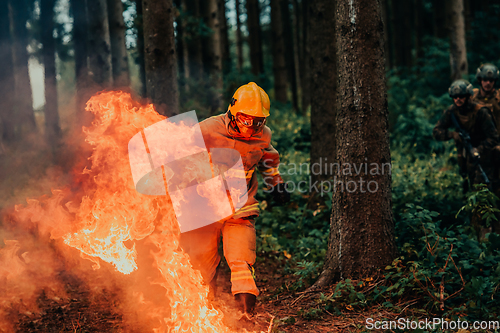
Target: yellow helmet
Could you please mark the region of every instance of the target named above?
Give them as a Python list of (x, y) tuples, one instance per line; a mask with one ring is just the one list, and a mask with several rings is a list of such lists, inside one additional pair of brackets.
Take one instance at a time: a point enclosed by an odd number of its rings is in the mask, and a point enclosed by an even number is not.
[(241, 113), (255, 117), (268, 117), (270, 108), (270, 100), (266, 92), (254, 82), (251, 82), (238, 88), (234, 94), (228, 109), (234, 117), (237, 113)]

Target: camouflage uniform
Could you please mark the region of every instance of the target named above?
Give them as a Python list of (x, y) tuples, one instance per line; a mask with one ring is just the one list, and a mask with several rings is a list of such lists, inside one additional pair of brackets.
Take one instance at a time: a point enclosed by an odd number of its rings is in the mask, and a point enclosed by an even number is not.
[[(468, 132), (470, 136), (472, 146), (478, 149), (480, 156), (480, 163), (492, 183), (496, 183), (492, 158), (492, 150), (498, 143), (499, 138), (491, 112), (488, 108), (476, 103), (468, 101), (463, 107), (459, 108), (453, 104), (447, 109), (443, 113), (441, 118), (433, 129), (433, 135), (436, 140), (445, 141), (452, 139), (451, 133), (447, 130), (454, 125), (450, 114), (453, 112), (462, 129)], [(467, 158), (463, 145), (456, 143), (460, 168), (462, 173), (467, 175), (472, 184), (484, 183), (484, 179), (472, 162), (470, 158)]]
[[(447, 125), (440, 124), (436, 125), (434, 136), (440, 139), (450, 134), (442, 130), (449, 127), (451, 120), (450, 115), (453, 111), (461, 127), (469, 133), (472, 146), (477, 148), (480, 154), (480, 162), (490, 181), (489, 187), (491, 191), (498, 195), (500, 190), (498, 166), (499, 157), (498, 134), (497, 127), (500, 123), (500, 110), (496, 91), (494, 89), (482, 97), (479, 89), (473, 89), (471, 84), (463, 80), (457, 80), (450, 85), (449, 94), (451, 98), (460, 98), (464, 96), (470, 96), (462, 107), (451, 106), (448, 110), (448, 121)], [(483, 177), (467, 155), (468, 160), (464, 162), (465, 153), (461, 144), (457, 142), (457, 147), (462, 173), (466, 173), (471, 183), (475, 184), (484, 182)], [(498, 79), (499, 71), (494, 65), (484, 64), (477, 69), (476, 78), (481, 86), (483, 86), (482, 80), (493, 82)], [(471, 223), (477, 233), (479, 239), (484, 237), (488, 230), (484, 225), (481, 216), (476, 213), (471, 218)], [(491, 223), (492, 231), (500, 233), (500, 224), (497, 220)], [(496, 214), (498, 219), (500, 220), (500, 214)], [(463, 184), (468, 186), (468, 181)], [(446, 117), (446, 111), (442, 119)]]
[[(474, 89), (471, 100), (477, 103), (487, 106), (493, 114), (493, 118), (496, 123), (497, 130), (500, 134), (500, 91), (494, 88), (495, 82), (500, 78), (500, 72), (496, 66), (490, 63), (484, 63), (476, 70), (476, 79), (481, 86), (481, 89)], [(496, 167), (495, 174), (496, 178), (500, 179), (500, 146), (496, 146), (493, 152), (492, 157), (493, 163)], [(491, 91), (485, 91), (483, 85), (483, 79), (493, 83)], [(500, 195), (500, 186), (494, 186), (493, 190), (497, 196)], [(480, 94), (484, 92), (484, 96)]]
[(471, 100), (476, 103), (481, 104), (488, 107), (492, 111), (496, 125), (497, 130), (500, 134), (500, 90), (494, 89), (488, 93), (484, 96), (481, 95), (480, 90), (476, 88), (472, 97), (471, 96)]

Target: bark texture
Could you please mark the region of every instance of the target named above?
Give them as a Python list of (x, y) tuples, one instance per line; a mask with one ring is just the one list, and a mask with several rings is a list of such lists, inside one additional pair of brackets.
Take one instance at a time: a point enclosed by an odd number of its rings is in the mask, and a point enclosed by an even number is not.
[(250, 50), (250, 61), (253, 75), (259, 75), (264, 73), (262, 46), (261, 30), (260, 25), (260, 15), (259, 0), (246, 0), (247, 18), (247, 25), (249, 34), (248, 39)]
[(148, 96), (157, 107), (158, 112), (167, 116), (172, 116), (178, 114), (177, 66), (174, 33), (173, 19), (173, 5), (172, 0), (143, 0), (143, 15), (145, 47), (145, 61), (147, 88)]
[(392, 29), (389, 28), (389, 19), (388, 21), (389, 15), (388, 0), (381, 0), (381, 12), (384, 25), (384, 47), (386, 62), (385, 66), (387, 71), (388, 70), (392, 69), (392, 63), (393, 65), (392, 57), (392, 53), (391, 46), (393, 45), (392, 40), (390, 35), (389, 37), (389, 31), (390, 33)]
[(468, 67), (466, 49), (465, 30), (464, 9), (463, 0), (447, 0), (446, 6), (447, 18), (450, 42), (450, 58), (451, 80), (455, 80), (463, 78), (464, 76), (468, 74)]
[[(378, 0), (337, 1), (337, 17), (336, 21), (339, 83), (336, 123), (336, 155), (341, 171), (334, 180), (330, 238), (324, 269), (315, 286), (324, 286), (329, 284), (336, 278), (351, 278), (355, 279), (370, 276), (380, 269), (391, 263), (396, 253), (394, 241), (394, 229), (391, 205), (391, 181), (390, 168), (386, 167), (383, 174), (382, 166), (391, 164), (388, 133), (388, 117), (383, 48), (383, 24)], [(352, 166), (351, 172), (346, 171), (345, 165)], [(371, 168), (378, 165), (378, 173)], [(360, 181), (364, 181), (364, 187), (360, 187)], [(366, 170), (363, 163), (367, 163)]]
[(123, 15), (123, 5), (121, 0), (107, 0), (107, 7), (109, 26), (111, 52), (113, 84), (116, 87), (128, 87), (130, 84), (130, 78), (128, 61), (128, 57), (125, 38), (126, 30)]
[(94, 85), (93, 89), (98, 90), (112, 86), (112, 69), (111, 52), (109, 28), (106, 0), (87, 0), (88, 36), (88, 46), (89, 76)]
[(18, 123), (22, 133), (26, 131), (31, 131), (36, 130), (36, 126), (33, 109), (33, 101), (28, 66), (29, 56), (27, 50), (27, 46), (29, 42), (28, 33), (26, 23), (29, 17), (28, 5), (26, 0), (10, 0), (10, 16), (13, 47), (13, 64), (15, 83), (15, 118)]
[(0, 1), (0, 141), (13, 141), (15, 137), (14, 106), (14, 88), (15, 82), (14, 77), (12, 53), (12, 41), (10, 33), (10, 25), (8, 3), (5, 1)]
[(55, 41), (53, 37), (54, 23), (54, 8), (55, 0), (41, 0), (40, 4), (41, 10), (40, 17), (42, 29), (41, 38), (43, 46), (42, 50), (45, 80), (45, 105), (44, 109), (45, 119), (45, 134), (51, 147), (56, 147), (61, 136), (61, 132), (59, 122), (57, 85), (56, 74), (56, 67), (55, 56), (56, 52), (55, 47)]
[(285, 58), (285, 48), (283, 36), (283, 27), (280, 2), (283, 0), (271, 0), (271, 17), (272, 39), (273, 70), (274, 78), (274, 96), (276, 100), (282, 103), (287, 103), (287, 76)]

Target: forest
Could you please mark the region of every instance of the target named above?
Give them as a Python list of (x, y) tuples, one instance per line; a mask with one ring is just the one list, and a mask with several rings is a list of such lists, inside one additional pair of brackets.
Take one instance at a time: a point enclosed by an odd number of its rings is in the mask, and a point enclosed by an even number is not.
[[(487, 0), (4, 0), (0, 4), (0, 332), (365, 332), (369, 330), (435, 332), (500, 332), (500, 235), (497, 227), (500, 216), (499, 162), (482, 151), (472, 168), (491, 164), (490, 180), (476, 182), (461, 168), (464, 151), (451, 133), (439, 142), (435, 127), (466, 93), (455, 94), (450, 87), (455, 80), (466, 80), (467, 92), (473, 98), (472, 87), (481, 92), (484, 82), (498, 83), (498, 69), (494, 80), (481, 80), (482, 65), (500, 66), (500, 3)], [(215, 247), (222, 259), (210, 284), (180, 243), (183, 233), (173, 191), (169, 194), (167, 166), (162, 165), (157, 177), (167, 195), (146, 195), (135, 189), (130, 143), (136, 136), (142, 139), (153, 170), (154, 147), (146, 142), (147, 128), (194, 110), (202, 128), (214, 119), (231, 118), (239, 88), (254, 81), (271, 101), (264, 123), (271, 131), (270, 143), (279, 153), (279, 172), (290, 201), (280, 203), (277, 198), (278, 184), (267, 185), (267, 171), (242, 170), (260, 184), (255, 196), (259, 216), (251, 215), (255, 231), (255, 263), (245, 266), (259, 290), (251, 317), (242, 317), (234, 293), (235, 272), (226, 252), (226, 237)], [(172, 142), (154, 143), (179, 152), (186, 146), (183, 130)], [(500, 122), (492, 104), (480, 104), (494, 126)], [(240, 156), (245, 162), (254, 152)], [(232, 200), (225, 178), (227, 197)]]

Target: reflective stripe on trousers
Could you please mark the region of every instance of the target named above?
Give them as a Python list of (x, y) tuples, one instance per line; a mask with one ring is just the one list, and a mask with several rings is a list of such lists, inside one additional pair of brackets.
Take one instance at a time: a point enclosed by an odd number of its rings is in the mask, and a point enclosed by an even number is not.
[(192, 231), (181, 234), (180, 243), (183, 250), (189, 254), (193, 268), (200, 270), (205, 282), (209, 283), (213, 278), (220, 260), (218, 249), (221, 233), (223, 240), (223, 247), (224, 255), (231, 271), (231, 278), (232, 286), (231, 290), (233, 295), (240, 293), (249, 293), (257, 296), (259, 292), (252, 275), (251, 266), (254, 265), (256, 256), (256, 237), (254, 223), (253, 219), (235, 219), (231, 218), (222, 223), (218, 222)]

